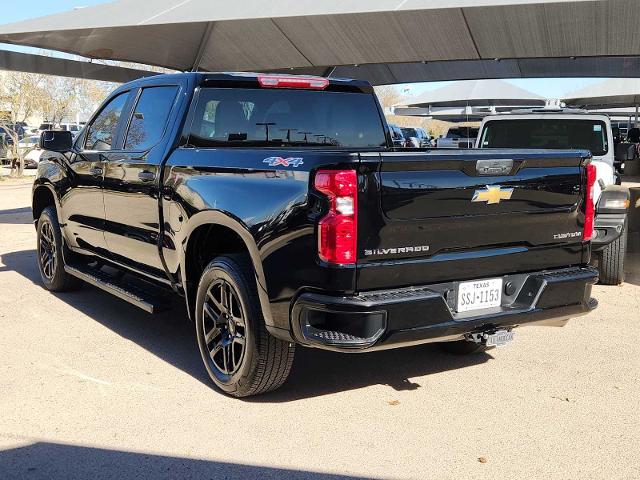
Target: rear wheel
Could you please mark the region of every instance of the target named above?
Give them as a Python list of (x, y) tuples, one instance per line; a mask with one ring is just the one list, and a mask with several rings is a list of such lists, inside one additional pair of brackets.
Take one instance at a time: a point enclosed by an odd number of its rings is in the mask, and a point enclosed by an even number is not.
[(294, 357), (295, 346), (291, 343), (280, 340), (270, 335), (266, 328), (257, 296), (253, 267), (249, 258), (242, 255), (230, 255), (216, 258), (206, 267), (199, 284), (196, 302), (196, 331), (199, 348), (206, 369), (213, 382), (227, 394), (237, 397), (244, 397), (268, 392), (279, 388), (288, 377)]
[(624, 282), (624, 260), (626, 252), (627, 238), (627, 230), (626, 224), (619, 238), (605, 247), (599, 256), (599, 261), (600, 283), (606, 285), (618, 285)]
[(75, 288), (81, 283), (78, 279), (68, 274), (65, 270), (63, 251), (66, 247), (63, 242), (60, 227), (58, 222), (56, 210), (52, 205), (44, 209), (39, 218), (37, 228), (37, 256), (39, 271), (45, 288), (54, 292), (61, 292), (70, 290)]
[(462, 341), (444, 342), (440, 344), (440, 345), (443, 350), (449, 353), (457, 355), (465, 355), (478, 353), (485, 352), (495, 347), (488, 347), (480, 343), (468, 340), (460, 340)]

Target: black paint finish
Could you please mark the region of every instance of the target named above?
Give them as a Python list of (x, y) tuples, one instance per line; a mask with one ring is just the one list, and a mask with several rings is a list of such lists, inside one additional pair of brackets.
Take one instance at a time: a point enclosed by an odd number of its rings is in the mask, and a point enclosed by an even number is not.
[[(240, 239), (253, 261), (260, 300), (269, 330), (282, 338), (292, 339), (291, 308), (302, 294), (319, 294), (337, 297), (354, 297), (360, 293), (584, 265), (589, 261), (589, 245), (576, 236), (562, 240), (553, 239), (556, 234), (581, 232), (584, 219), (584, 164), (588, 156), (587, 152), (546, 151), (394, 151), (387, 133), (388, 147), (363, 151), (324, 147), (304, 148), (194, 148), (187, 139), (200, 86), (258, 88), (254, 77), (245, 75), (193, 73), (153, 77), (125, 85), (113, 94), (130, 92), (124, 115), (130, 117), (141, 88), (164, 84), (180, 88), (160, 142), (143, 153), (124, 150), (125, 127), (119, 129), (113, 150), (102, 152), (84, 151), (82, 133), (71, 153), (41, 162), (34, 188), (34, 213), (43, 188), (53, 193), (67, 243), (74, 252), (92, 255), (186, 294), (189, 311), (193, 307), (191, 295), (199, 279), (190, 274), (189, 246), (197, 234), (211, 225)], [(317, 258), (317, 220), (328, 210), (327, 200), (312, 188), (315, 171), (321, 169), (355, 169), (358, 173), (358, 264), (344, 266), (326, 265)], [(489, 185), (515, 189), (511, 200), (492, 205), (471, 202), (474, 192)], [(501, 177), (477, 176), (477, 160), (513, 159), (513, 171)], [(331, 79), (330, 90), (373, 95), (369, 86), (364, 82)], [(294, 157), (304, 159), (298, 167), (271, 166), (263, 160), (269, 157)], [(380, 109), (380, 128), (387, 130)]]

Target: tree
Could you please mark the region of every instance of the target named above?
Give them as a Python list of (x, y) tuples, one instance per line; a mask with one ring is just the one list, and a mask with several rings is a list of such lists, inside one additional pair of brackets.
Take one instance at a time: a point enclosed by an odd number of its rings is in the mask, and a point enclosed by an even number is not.
[(107, 83), (80, 79), (16, 72), (0, 72), (0, 133), (4, 133), (4, 141), (0, 140), (12, 160), (12, 175), (21, 175), (24, 167), (24, 154), (29, 153), (19, 149), (18, 145), (24, 132), (22, 127), (32, 115), (40, 115), (47, 121), (55, 125), (77, 116), (88, 118), (115, 85)]
[(3, 73), (3, 80), (0, 89), (0, 104), (2, 112), (0, 116), (0, 133), (5, 134), (2, 143), (4, 148), (13, 160), (12, 165), (12, 174), (21, 175), (24, 167), (23, 152), (18, 148), (23, 132), (23, 127), (30, 116), (38, 111), (41, 100), (45, 93), (42, 88), (44, 81), (43, 75), (14, 72)]

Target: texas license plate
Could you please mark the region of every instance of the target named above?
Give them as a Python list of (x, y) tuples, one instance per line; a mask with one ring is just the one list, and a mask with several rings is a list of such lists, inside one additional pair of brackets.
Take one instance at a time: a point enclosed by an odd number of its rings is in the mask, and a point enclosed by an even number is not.
[(460, 283), (458, 289), (457, 312), (465, 312), (501, 306), (501, 300), (503, 280), (499, 278), (497, 279), (490, 279), (467, 282)]
[(497, 332), (485, 336), (485, 345), (489, 347), (500, 347), (504, 346), (513, 340), (515, 335), (513, 331), (497, 331)]

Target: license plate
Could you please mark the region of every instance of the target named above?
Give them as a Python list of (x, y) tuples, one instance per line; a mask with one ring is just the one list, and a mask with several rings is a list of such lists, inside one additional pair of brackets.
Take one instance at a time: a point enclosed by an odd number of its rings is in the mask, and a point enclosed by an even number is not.
[(460, 283), (458, 289), (457, 312), (465, 312), (501, 306), (501, 300), (503, 280), (499, 278), (497, 279), (490, 279), (467, 282)]
[(492, 334), (485, 336), (485, 342), (486, 346), (491, 347), (500, 347), (505, 345), (513, 340), (515, 335), (513, 331), (499, 331)]

